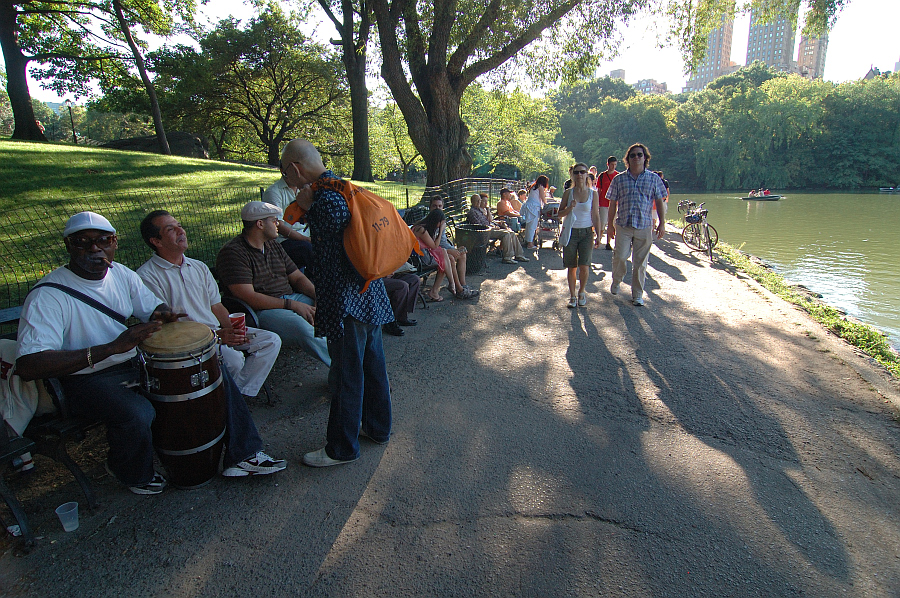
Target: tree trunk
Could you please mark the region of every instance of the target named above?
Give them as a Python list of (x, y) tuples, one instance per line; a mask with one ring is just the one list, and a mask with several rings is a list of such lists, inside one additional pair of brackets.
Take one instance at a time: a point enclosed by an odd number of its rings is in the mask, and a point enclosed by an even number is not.
[(120, 30), (125, 37), (133, 56), (142, 81), (149, 97), (153, 122), (161, 153), (167, 155), (172, 155), (167, 139), (162, 120), (161, 111), (155, 89), (147, 73), (145, 63), (139, 49), (134, 40), (127, 22), (124, 17), (120, 0), (114, 0), (113, 5)]
[(427, 117), (426, 137), (422, 140), (430, 150), (426, 153), (420, 143), (413, 138), (426, 163), (427, 173), (427, 185), (432, 186), (467, 177), (471, 174), (473, 160), (468, 150), (469, 130), (460, 116), (461, 95), (451, 88), (444, 71), (435, 76), (430, 77), (428, 93), (422, 95), (428, 98), (424, 103)]
[(29, 60), (22, 51), (17, 42), (17, 15), (14, 4), (9, 0), (0, 0), (0, 43), (5, 61), (7, 78), (7, 91), (14, 117), (14, 125), (13, 139), (37, 141), (47, 141), (46, 137), (37, 125), (27, 81), (26, 67)]
[(366, 73), (366, 54), (364, 49), (358, 54), (353, 51), (353, 44), (345, 43), (343, 59), (346, 70), (348, 83), (350, 88), (354, 163), (352, 179), (360, 181), (373, 181), (369, 137), (368, 112), (368, 92), (365, 79)]

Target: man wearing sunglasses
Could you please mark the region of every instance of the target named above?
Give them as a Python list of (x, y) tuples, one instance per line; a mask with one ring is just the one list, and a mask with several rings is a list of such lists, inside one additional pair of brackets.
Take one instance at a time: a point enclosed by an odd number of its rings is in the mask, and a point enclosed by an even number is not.
[[(135, 347), (161, 328), (163, 322), (175, 321), (179, 316), (150, 292), (135, 273), (120, 263), (113, 265), (117, 244), (116, 231), (104, 216), (91, 212), (80, 212), (69, 219), (62, 234), (70, 262), (41, 279), (25, 300), (18, 329), (17, 372), (23, 380), (59, 377), (73, 414), (100, 417), (106, 425), (109, 448), (107, 469), (135, 494), (159, 494), (166, 485), (165, 478), (154, 470), (151, 424), (155, 416), (154, 408), (148, 400), (122, 386), (138, 377), (132, 361), (136, 354)], [(50, 285), (59, 285), (82, 294), (115, 312), (108, 314), (61, 289)], [(127, 328), (124, 319), (136, 316), (142, 323)]]
[[(644, 306), (643, 294), (647, 263), (654, 239), (663, 237), (665, 233), (665, 198), (667, 194), (661, 178), (647, 168), (651, 157), (649, 152), (643, 144), (638, 143), (631, 146), (626, 153), (627, 170), (611, 180), (606, 196), (610, 202), (608, 221), (607, 237), (615, 236), (611, 293), (616, 295), (627, 270), (628, 256), (632, 256), (632, 301), (635, 306)], [(653, 230), (652, 211), (653, 205), (661, 216), (657, 228)]]

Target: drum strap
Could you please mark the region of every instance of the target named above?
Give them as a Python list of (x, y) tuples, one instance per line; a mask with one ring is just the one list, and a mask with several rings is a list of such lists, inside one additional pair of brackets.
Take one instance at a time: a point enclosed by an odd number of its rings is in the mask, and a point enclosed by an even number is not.
[(49, 282), (34, 286), (29, 292), (29, 294), (35, 290), (42, 287), (51, 287), (59, 290), (77, 299), (99, 311), (123, 325), (127, 325), (127, 318), (119, 313), (87, 295), (69, 287), (61, 284)]

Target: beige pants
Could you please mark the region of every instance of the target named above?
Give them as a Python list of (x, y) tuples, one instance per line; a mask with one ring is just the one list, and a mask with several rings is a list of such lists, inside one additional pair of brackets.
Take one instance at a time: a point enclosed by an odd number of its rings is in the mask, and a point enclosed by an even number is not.
[(518, 237), (514, 232), (503, 230), (491, 230), (490, 237), (492, 240), (499, 239), (503, 259), (510, 259), (523, 256), (523, 250)]
[(654, 236), (654, 230), (651, 226), (642, 230), (615, 224), (615, 246), (613, 256), (613, 265), (612, 280), (613, 284), (621, 283), (626, 273), (629, 254), (632, 258), (632, 281), (631, 286), (633, 299), (643, 298), (644, 285), (649, 254), (653, 244)]

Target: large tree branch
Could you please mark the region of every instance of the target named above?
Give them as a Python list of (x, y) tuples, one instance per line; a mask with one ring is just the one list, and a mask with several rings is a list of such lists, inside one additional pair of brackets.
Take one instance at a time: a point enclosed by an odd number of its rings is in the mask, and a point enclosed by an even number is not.
[(549, 27), (564, 16), (582, 1), (580, 0), (569, 0), (545, 15), (523, 31), (520, 35), (501, 48), (494, 54), (472, 64), (464, 69), (460, 74), (458, 84), (461, 91), (478, 77), (500, 66), (528, 45), (534, 41)]
[(433, 3), (434, 19), (428, 49), (428, 62), (435, 66), (446, 64), (448, 50), (454, 23), (456, 19), (457, 0), (437, 0)]
[(460, 73), (466, 62), (484, 36), (490, 32), (490, 28), (500, 16), (503, 5), (503, 0), (492, 0), (484, 12), (479, 20), (449, 58), (447, 65), (448, 71), (452, 73)]

